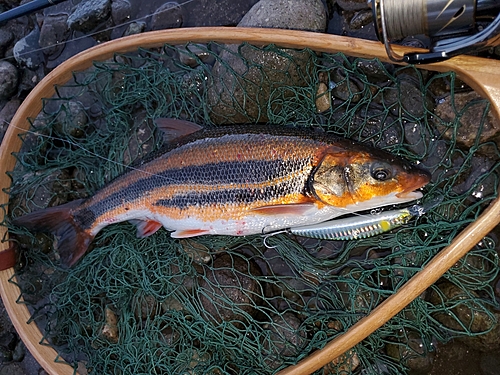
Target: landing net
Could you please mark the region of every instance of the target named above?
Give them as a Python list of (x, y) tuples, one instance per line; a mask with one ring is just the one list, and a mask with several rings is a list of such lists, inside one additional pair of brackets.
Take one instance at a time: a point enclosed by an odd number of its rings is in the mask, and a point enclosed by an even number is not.
[[(433, 174), (432, 181), (424, 190), (423, 203), (442, 197), (441, 203), (429, 212), (397, 230), (376, 237), (345, 242), (312, 240), (283, 234), (273, 236), (223, 237), (207, 236), (186, 240), (172, 239), (165, 230), (140, 240), (129, 222), (106, 227), (95, 239), (93, 248), (73, 269), (63, 269), (53, 248), (53, 238), (43, 234), (32, 234), (5, 221), (21, 252), (17, 275), (23, 298), (44, 333), (44, 343), (55, 347), (63, 360), (92, 374), (272, 374), (297, 362), (341, 334), (395, 292), (445, 246), (497, 196), (499, 153), (496, 143), (488, 139), (492, 120), (488, 102), (477, 97), (460, 105), (458, 98), (470, 94), (453, 73), (434, 73), (345, 56), (250, 45), (230, 46), (211, 43), (174, 46), (117, 56), (76, 75), (70, 83), (58, 88), (55, 97), (44, 100), (43, 111), (32, 121), (32, 129), (22, 137), (24, 142), (11, 180), (9, 214), (15, 216), (90, 195), (147, 154), (159, 148), (164, 141), (153, 120), (159, 117), (182, 118), (208, 127), (226, 124), (267, 122), (279, 126), (315, 127), (382, 148), (418, 163)], [(380, 329), (316, 374), (398, 374), (407, 372), (408, 361), (434, 350), (435, 344), (466, 337), (482, 337), (496, 325), (494, 283), (499, 271), (494, 235), (484, 239), (438, 281)], [(477, 116), (471, 131), (467, 118)]]

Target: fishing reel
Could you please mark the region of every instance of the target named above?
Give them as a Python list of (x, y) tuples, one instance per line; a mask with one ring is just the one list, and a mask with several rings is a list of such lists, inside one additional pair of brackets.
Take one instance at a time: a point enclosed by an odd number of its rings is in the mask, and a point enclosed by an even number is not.
[[(413, 64), (425, 64), (441, 61), (460, 54), (480, 52), (500, 44), (500, 0), (367, 0), (373, 11), (375, 27), (378, 39), (383, 42), (389, 58), (395, 62), (403, 62)], [(423, 52), (407, 53), (402, 56), (396, 55), (390, 45), (391, 41), (403, 39), (410, 36), (420, 36), (428, 39), (430, 43), (430, 52)]]

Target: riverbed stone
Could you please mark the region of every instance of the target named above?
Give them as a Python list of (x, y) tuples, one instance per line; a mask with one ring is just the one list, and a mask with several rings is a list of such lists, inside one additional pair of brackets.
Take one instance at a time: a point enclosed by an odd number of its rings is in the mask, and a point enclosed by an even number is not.
[[(276, 51), (269, 51), (248, 45), (227, 45), (220, 55), (220, 60), (216, 62), (213, 68), (213, 83), (208, 92), (208, 102), (211, 109), (211, 118), (214, 123), (229, 123), (266, 122), (269, 118), (269, 111), (274, 112), (280, 110), (280, 104), (270, 104), (270, 98), (274, 95), (287, 97), (293, 95), (292, 89), (287, 92), (276, 92), (284, 87), (304, 87), (308, 85), (307, 79), (311, 56), (308, 52), (283, 49)], [(262, 0), (251, 8), (238, 25), (238, 27), (290, 28), (321, 32), (326, 28), (326, 15), (323, 3), (319, 0), (310, 1), (306, 3), (298, 0)]]
[(39, 42), (40, 34), (40, 30), (36, 28), (23, 38), (18, 41), (14, 46), (13, 51), (13, 55), (16, 60), (21, 66), (25, 66), (29, 69), (35, 69), (44, 62), (44, 56), (40, 48)]
[(7, 99), (16, 92), (18, 84), (18, 72), (16, 67), (12, 64), (7, 61), (0, 61), (0, 99)]
[(70, 15), (67, 22), (69, 28), (83, 32), (88, 32), (93, 30), (97, 27), (105, 22), (111, 16), (111, 4), (110, 0), (89, 0), (80, 2), (75, 9)]
[[(479, 137), (479, 142), (482, 143), (493, 139), (500, 147), (500, 122), (491, 111), (487, 111), (483, 124), (481, 124), (485, 109), (487, 104), (480, 95), (473, 91), (468, 92), (456, 93), (452, 96), (450, 95), (442, 99), (436, 106), (435, 112), (436, 116), (435, 124), (438, 130), (442, 131), (445, 138), (450, 139), (455, 138), (458, 143), (467, 148), (473, 146)], [(455, 129), (451, 127), (448, 128), (447, 124), (455, 121), (457, 114), (460, 114), (459, 123), (456, 136), (455, 135)]]
[(40, 31), (39, 44), (46, 56), (51, 56), (51, 59), (53, 59), (60, 55), (60, 54), (64, 48), (66, 41), (70, 35), (70, 30), (67, 24), (68, 16), (67, 14), (57, 14), (53, 15), (49, 15), (45, 17)]

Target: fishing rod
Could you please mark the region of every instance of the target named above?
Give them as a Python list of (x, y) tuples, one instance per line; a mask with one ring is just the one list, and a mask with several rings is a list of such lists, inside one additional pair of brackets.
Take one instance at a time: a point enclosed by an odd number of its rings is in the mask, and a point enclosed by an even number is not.
[[(441, 61), (460, 54), (480, 52), (496, 46), (500, 45), (500, 0), (368, 0), (368, 4), (372, 8), (375, 27), (378, 39), (384, 43), (388, 57), (395, 62), (403, 62), (413, 64), (426, 64)], [(400, 40), (406, 37), (419, 35), (429, 38), (431, 43), (429, 52), (423, 52), (407, 53), (402, 56), (396, 55), (390, 45), (391, 41)]]
[(0, 25), (1, 25), (13, 19), (38, 11), (47, 7), (61, 3), (67, 0), (34, 0), (30, 2), (14, 8), (0, 14)]

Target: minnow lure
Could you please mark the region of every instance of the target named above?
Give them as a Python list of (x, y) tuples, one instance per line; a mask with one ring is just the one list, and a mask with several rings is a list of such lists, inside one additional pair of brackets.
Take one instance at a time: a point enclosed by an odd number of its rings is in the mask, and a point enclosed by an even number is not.
[(63, 264), (71, 266), (86, 252), (96, 234), (103, 228), (114, 223), (129, 221), (136, 225), (138, 237), (150, 236), (162, 227), (172, 232), (171, 237), (182, 238), (203, 235), (232, 235), (239, 236), (269, 232), (322, 222), (347, 213), (415, 200), (423, 195), (416, 190), (429, 183), (430, 175), (417, 167), (389, 153), (349, 140), (317, 132), (277, 126), (239, 126), (204, 129), (195, 124), (173, 119), (157, 119), (158, 127), (178, 138), (169, 147), (145, 159), (139, 168), (132, 168), (100, 189), (91, 197), (44, 209), (13, 219), (13, 223), (35, 231), (48, 231), (58, 237), (57, 247)]
[(381, 234), (408, 223), (412, 218), (421, 216), (441, 202), (442, 198), (437, 198), (424, 205), (414, 205), (410, 207), (396, 210), (377, 212), (370, 215), (361, 215), (319, 223), (319, 224), (300, 227), (290, 228), (289, 232), (295, 235), (319, 239), (334, 240), (350, 240), (362, 238), (366, 238)]
[(375, 236), (403, 225), (409, 222), (414, 216), (420, 216), (424, 213), (423, 206), (415, 205), (411, 207), (397, 210), (386, 211), (371, 215), (365, 215), (346, 218), (325, 222), (314, 225), (290, 228), (290, 233), (301, 236), (319, 239), (336, 240), (350, 240)]

